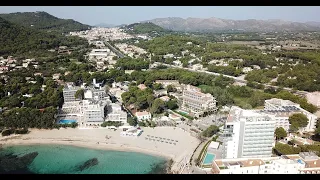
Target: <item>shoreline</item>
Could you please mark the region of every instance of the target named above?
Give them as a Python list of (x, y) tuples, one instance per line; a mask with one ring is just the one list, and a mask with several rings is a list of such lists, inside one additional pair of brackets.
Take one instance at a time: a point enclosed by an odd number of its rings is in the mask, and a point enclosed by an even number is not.
[(175, 163), (177, 163), (172, 155), (166, 155), (162, 153), (140, 148), (128, 146), (121, 146), (123, 145), (118, 146), (114, 146), (111, 144), (105, 144), (103, 145), (99, 143), (98, 146), (91, 146), (94, 144), (81, 143), (74, 141), (65, 141), (61, 140), (61, 141), (31, 142), (27, 142), (28, 140), (21, 142), (16, 142), (4, 143), (0, 141), (0, 151), (5, 148), (7, 147), (18, 146), (39, 145), (57, 145), (70, 146), (83, 148), (90, 149), (106, 151), (128, 152), (132, 152), (139, 153), (156, 157), (160, 157), (164, 159), (165, 161), (166, 166), (164, 170), (167, 172), (164, 174), (171, 174), (177, 171), (174, 167)]
[[(30, 133), (22, 135), (12, 135), (4, 137), (0, 137), (0, 149), (6, 147), (22, 145), (65, 145), (100, 150), (126, 152), (134, 152), (163, 158), (167, 163), (167, 173), (179, 173), (185, 158), (188, 158), (197, 146), (199, 142), (196, 138), (192, 137), (191, 135), (180, 129), (168, 127), (160, 127), (158, 128), (144, 128), (144, 133), (138, 137), (124, 137), (120, 136), (120, 131), (113, 131), (105, 129), (71, 129), (71, 128), (56, 130), (58, 129), (51, 130), (35, 129), (31, 129)], [(150, 137), (161, 137), (168, 140), (175, 141), (175, 143), (170, 143), (153, 139), (149, 141)]]
[[(20, 139), (24, 141), (22, 142), (10, 142), (0, 143), (0, 149), (1, 149), (12, 146), (18, 146), (39, 145), (62, 145), (78, 147), (92, 149), (99, 150), (112, 151), (129, 152), (133, 152), (145, 154), (153, 156), (161, 157), (167, 160), (167, 161), (172, 159), (174, 161), (175, 156), (171, 155), (166, 155), (157, 151), (150, 150), (142, 148), (124, 145), (106, 144), (91, 144), (83, 143), (83, 144), (78, 141), (72, 140), (56, 140), (32, 142), (30, 142), (30, 139), (26, 140), (27, 139)], [(98, 146), (93, 146), (93, 145), (97, 145)]]

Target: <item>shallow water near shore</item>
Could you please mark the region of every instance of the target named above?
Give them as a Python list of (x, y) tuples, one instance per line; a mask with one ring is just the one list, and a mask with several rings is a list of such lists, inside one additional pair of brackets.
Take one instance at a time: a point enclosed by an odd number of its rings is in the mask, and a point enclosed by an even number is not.
[[(34, 174), (150, 174), (148, 173), (157, 174), (162, 174), (166, 173), (167, 161), (165, 158), (141, 153), (103, 150), (91, 149), (65, 145), (19, 145), (17, 146), (3, 147), (0, 151), (0, 173), (4, 173), (19, 174), (23, 173)], [(29, 164), (24, 167), (19, 166), (15, 169), (6, 170), (2, 167), (5, 166), (4, 159), (8, 159), (15, 160), (10, 156), (15, 155), (19, 156), (15, 158), (23, 157), (22, 156), (36, 151), (38, 154)], [(91, 163), (95, 157), (98, 163)], [(20, 162), (26, 162), (25, 160)], [(78, 168), (80, 167), (86, 167), (84, 168)]]

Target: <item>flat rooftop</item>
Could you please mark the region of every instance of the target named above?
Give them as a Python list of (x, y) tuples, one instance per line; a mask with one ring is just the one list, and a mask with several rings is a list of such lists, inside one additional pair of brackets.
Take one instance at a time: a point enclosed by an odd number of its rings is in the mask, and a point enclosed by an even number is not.
[(281, 164), (295, 164), (298, 162), (296, 160), (290, 159), (277, 159), (279, 160), (274, 160), (277, 162)]
[(320, 159), (316, 160), (306, 160), (304, 161), (306, 164), (305, 168), (319, 168), (320, 166)]
[(259, 159), (248, 159), (246, 160), (215, 160), (215, 162), (219, 167), (226, 166), (224, 167), (233, 166), (239, 165), (241, 167), (247, 167), (263, 165), (266, 163), (263, 160)]
[(294, 160), (302, 158), (297, 154), (298, 155), (283, 155), (282, 157), (285, 159), (289, 159)]
[(273, 99), (265, 100), (265, 102), (278, 106), (286, 106), (291, 105), (295, 105), (297, 104), (289, 100), (285, 100), (276, 98), (271, 98)]
[(66, 85), (65, 85), (63, 90), (76, 90), (81, 89), (81, 87), (68, 84)]
[(150, 113), (146, 111), (141, 111), (143, 112), (136, 112), (136, 116), (140, 116), (149, 115)]
[(254, 110), (242, 110), (241, 115), (244, 116), (265, 116), (262, 114), (258, 112), (260, 111)]
[(227, 122), (232, 122), (240, 120), (240, 118), (255, 117), (267, 117), (267, 115), (263, 113), (259, 110), (246, 110), (236, 106), (232, 106), (227, 118)]

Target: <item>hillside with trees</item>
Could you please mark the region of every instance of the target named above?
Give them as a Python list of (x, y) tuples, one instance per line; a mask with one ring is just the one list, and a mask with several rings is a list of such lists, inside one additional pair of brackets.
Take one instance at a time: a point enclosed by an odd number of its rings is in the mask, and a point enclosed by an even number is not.
[(20, 55), (31, 56), (36, 53), (38, 56), (52, 54), (54, 53), (48, 51), (49, 49), (53, 49), (62, 46), (64, 46), (89, 45), (85, 39), (77, 37), (68, 37), (61, 35), (44, 32), (25, 27), (9, 22), (2, 18), (0, 18), (0, 56), (5, 56), (9, 55), (16, 56)]
[(22, 26), (29, 27), (36, 30), (41, 30), (50, 32), (67, 33), (71, 32), (72, 31), (80, 31), (89, 29), (91, 26), (80, 23), (71, 19), (61, 19), (49, 14), (46, 12), (16, 12), (18, 13), (0, 14), (0, 17), (10, 22), (21, 25)]
[[(207, 71), (219, 73), (227, 75), (236, 76), (245, 75), (245, 79), (252, 83), (260, 83), (273, 85), (281, 87), (287, 87), (296, 90), (301, 90), (311, 92), (320, 90), (320, 58), (319, 50), (297, 50), (293, 51), (287, 50), (265, 52), (253, 46), (220, 42), (210, 42), (204, 41), (200, 36), (192, 35), (171, 35), (160, 36), (147, 41), (140, 41), (136, 45), (148, 51), (148, 53), (152, 54), (151, 58), (152, 62), (159, 62), (169, 64), (173, 64), (174, 61), (179, 60), (183, 67), (190, 67), (195, 64), (202, 64), (203, 68), (207, 68)], [(243, 72), (245, 67), (249, 68), (249, 72)]]
[(117, 67), (124, 70), (135, 70), (148, 69), (149, 67), (149, 61), (147, 61), (143, 59), (140, 58), (134, 59), (130, 57), (126, 57), (118, 59), (115, 65)]
[(155, 33), (160, 34), (165, 33), (170, 31), (159, 26), (149, 22), (145, 22), (147, 23), (136, 23), (125, 26), (122, 28), (125, 28), (127, 33), (134, 34), (153, 34), (151, 33), (157, 34)]

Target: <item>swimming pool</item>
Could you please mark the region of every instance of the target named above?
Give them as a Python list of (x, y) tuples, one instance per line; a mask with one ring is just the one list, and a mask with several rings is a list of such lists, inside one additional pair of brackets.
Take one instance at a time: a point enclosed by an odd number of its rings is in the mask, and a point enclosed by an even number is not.
[(59, 120), (59, 124), (70, 124), (74, 122), (77, 123), (77, 121), (76, 120), (72, 120), (62, 119), (64, 120)]
[(188, 115), (189, 113), (181, 110), (177, 111), (183, 114)]
[(204, 165), (207, 164), (211, 164), (213, 161), (215, 157), (215, 155), (213, 154), (207, 153), (204, 159), (203, 163)]

